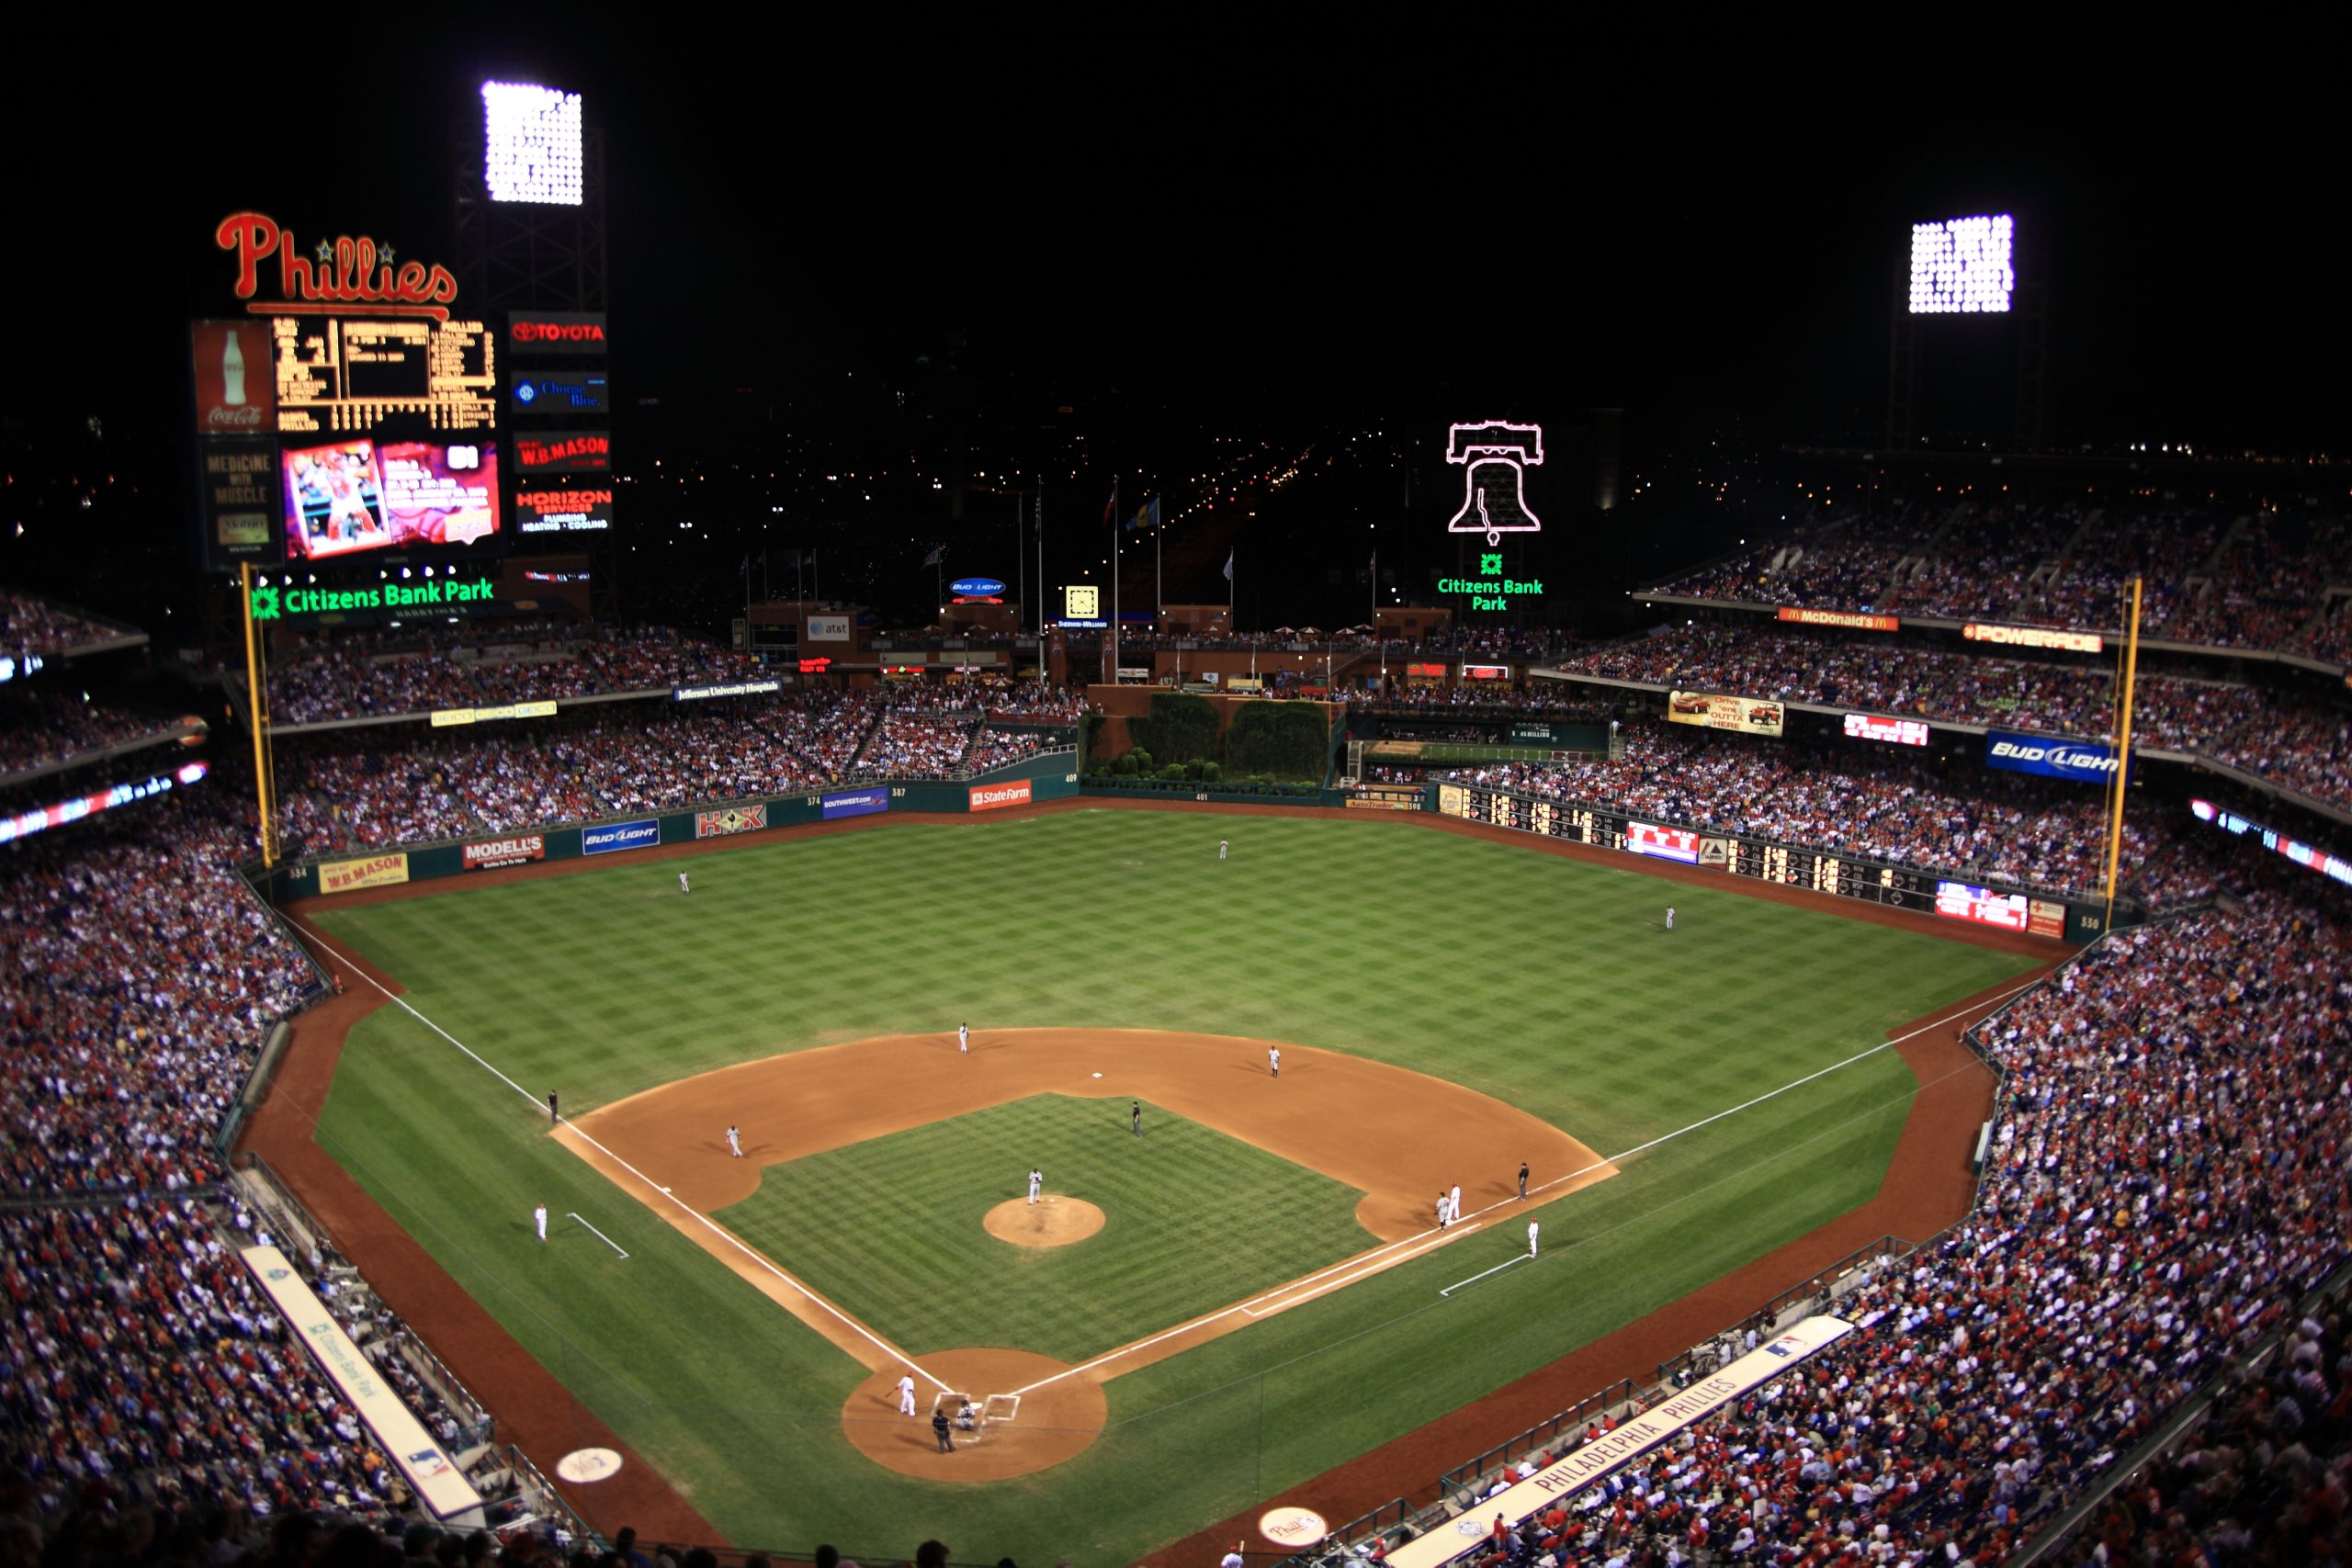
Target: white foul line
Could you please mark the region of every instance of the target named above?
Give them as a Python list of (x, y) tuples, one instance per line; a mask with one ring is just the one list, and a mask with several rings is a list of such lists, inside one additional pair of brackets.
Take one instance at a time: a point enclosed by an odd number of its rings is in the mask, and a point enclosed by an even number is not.
[(1504, 1269), (1518, 1262), (1527, 1260), (1531, 1254), (1516, 1254), (1504, 1262), (1441, 1290), (1440, 1296), (1450, 1296), (1453, 1292)]
[[(879, 1349), (893, 1361), (906, 1366), (944, 1392), (952, 1388), (912, 1359), (728, 1231), (685, 1203), (566, 1118), (562, 1124), (578, 1139), (588, 1145), (761, 1268), (786, 1284)], [(355, 962), (342, 957), (320, 932), (305, 932), (291, 920), (286, 922), (300, 940), (311, 942), (337, 958), (341, 964), (364, 979), (386, 998), (537, 1107), (541, 1101), (401, 998), (377, 981)]]
[(566, 1216), (573, 1219), (595, 1235), (617, 1254), (621, 1259), (626, 1260), (630, 1255), (597, 1228), (576, 1213), (568, 1213)]

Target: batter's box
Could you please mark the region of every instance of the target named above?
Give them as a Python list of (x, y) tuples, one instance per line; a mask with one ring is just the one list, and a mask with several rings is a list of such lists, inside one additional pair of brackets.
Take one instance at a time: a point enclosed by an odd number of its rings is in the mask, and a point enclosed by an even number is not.
[(986, 1397), (982, 1422), (1012, 1422), (1016, 1418), (1021, 1398), (1019, 1393), (991, 1393)]

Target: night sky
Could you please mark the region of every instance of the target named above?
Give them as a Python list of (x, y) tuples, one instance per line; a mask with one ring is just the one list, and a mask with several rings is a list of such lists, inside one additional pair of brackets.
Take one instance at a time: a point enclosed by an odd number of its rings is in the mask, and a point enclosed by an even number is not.
[[(1884, 400), (1888, 291), (1912, 220), (2006, 209), (2052, 256), (2053, 434), (2300, 451), (2352, 446), (2342, 285), (2342, 30), (2175, 41), (2154, 36), (1953, 47), (1931, 38), (1610, 28), (1430, 12), (1418, 25), (1358, 33), (1269, 30), (1252, 12), (1155, 31), (933, 30), (919, 15), (877, 17), (871, 30), (650, 32), (647, 13), (537, 6), (516, 18), (284, 22), (113, 38), (52, 23), (33, 29), (6, 103), (12, 231), (4, 254), (23, 353), (5, 391), (12, 469), (38, 469), (24, 449), (96, 415), (120, 469), (182, 440), (185, 320), (230, 303), (217, 220), (255, 207), (307, 236), (367, 232), (418, 257), (452, 257), (451, 169), (478, 129), (477, 84), (493, 75), (576, 88), (608, 141), (616, 389), (688, 410), (741, 388), (819, 407), (829, 381), (893, 374), (961, 333), (970, 365), (1032, 397), (1120, 402), (1114, 466), (1146, 475), (1189, 460), (1160, 426), (1265, 428), (1288, 440), (1383, 417), (1426, 422), (1618, 405), (1635, 465), (1729, 431), (1755, 443), (1874, 441)], [(158, 503), (123, 525), (177, 537), (187, 509), (170, 491), (184, 443), (148, 479)], [(43, 576), (53, 558), (22, 554), (0, 573)]]

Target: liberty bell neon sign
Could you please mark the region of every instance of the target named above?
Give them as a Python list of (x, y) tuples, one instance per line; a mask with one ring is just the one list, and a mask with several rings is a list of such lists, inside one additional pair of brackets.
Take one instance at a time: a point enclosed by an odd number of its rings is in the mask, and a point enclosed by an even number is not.
[(1465, 490), (1463, 506), (1447, 525), (1450, 534), (1483, 534), (1488, 546), (1498, 546), (1504, 533), (1541, 532), (1541, 521), (1527, 508), (1523, 494), (1524, 468), (1544, 463), (1541, 425), (1492, 421), (1450, 425), (1447, 463), (1465, 466)]

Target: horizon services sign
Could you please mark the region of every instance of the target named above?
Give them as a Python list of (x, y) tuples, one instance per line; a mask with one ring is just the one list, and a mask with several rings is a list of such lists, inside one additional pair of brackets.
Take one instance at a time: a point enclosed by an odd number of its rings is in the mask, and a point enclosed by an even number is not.
[(1889, 632), (1899, 630), (1901, 623), (1898, 616), (1863, 612), (1842, 612), (1788, 606), (1778, 608), (1776, 618), (1781, 622), (1833, 626), (1852, 629)]
[(1992, 767), (2099, 784), (2110, 782), (2119, 766), (2115, 750), (2105, 742), (2076, 741), (2043, 736), (1988, 731), (1986, 761)]
[(660, 841), (659, 819), (647, 818), (603, 825), (583, 829), (582, 832), (582, 850), (583, 854), (599, 854), (652, 846)]

